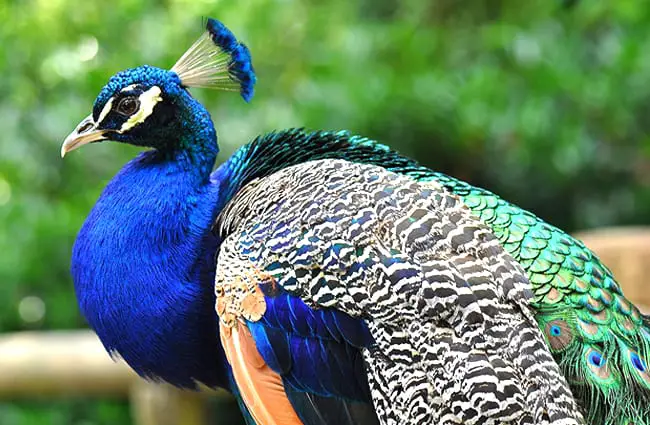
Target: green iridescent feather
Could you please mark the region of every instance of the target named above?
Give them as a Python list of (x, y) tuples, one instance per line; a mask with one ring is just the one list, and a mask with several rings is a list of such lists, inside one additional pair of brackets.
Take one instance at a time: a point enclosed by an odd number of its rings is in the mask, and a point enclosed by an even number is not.
[[(429, 169), (379, 143), (344, 132), (310, 132), (294, 129), (262, 136), (252, 143), (248, 153), (280, 144), (286, 147), (295, 162), (329, 158), (339, 158), (378, 165), (421, 181), (434, 180), (461, 197), (474, 214), (491, 227), (494, 233), (508, 252), (519, 261), (527, 272), (533, 291), (532, 305), (536, 311), (536, 317), (550, 349), (581, 404), (589, 425), (650, 425), (650, 378), (646, 361), (650, 353), (650, 328), (637, 308), (624, 297), (610, 270), (581, 242), (530, 213), (502, 199), (490, 192)], [(273, 157), (253, 168), (262, 174), (275, 167)]]

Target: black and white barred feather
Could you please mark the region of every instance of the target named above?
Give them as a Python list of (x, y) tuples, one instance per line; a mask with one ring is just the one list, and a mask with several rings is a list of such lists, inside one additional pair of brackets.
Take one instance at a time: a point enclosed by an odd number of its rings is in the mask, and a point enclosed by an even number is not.
[(528, 280), (518, 263), (503, 249), (489, 228), (473, 217), (461, 200), (435, 183), (419, 183), (376, 166), (355, 164), (340, 160), (321, 160), (290, 167), (246, 185), (222, 212), (217, 224), (224, 239), (220, 249), (216, 281), (217, 289), (252, 267), (270, 272), (285, 290), (297, 295), (314, 308), (335, 308), (365, 320), (376, 343), (363, 351), (375, 410), (382, 424), (544, 424), (567, 425), (584, 423), (576, 402), (549, 351), (528, 304), (531, 295)]

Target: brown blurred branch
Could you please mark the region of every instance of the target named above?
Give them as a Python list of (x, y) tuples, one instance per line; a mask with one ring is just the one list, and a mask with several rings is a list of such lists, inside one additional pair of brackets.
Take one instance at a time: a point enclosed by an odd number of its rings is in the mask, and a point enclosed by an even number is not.
[[(90, 331), (58, 331), (54, 332), (28, 332), (0, 335), (0, 399), (67, 396), (109, 396), (130, 397), (134, 422), (139, 425), (201, 425), (206, 423), (204, 394), (179, 390), (169, 385), (152, 383), (141, 379), (122, 361), (113, 362), (108, 355), (94, 333)], [(208, 393), (224, 396), (225, 392), (212, 392)]]
[(59, 331), (55, 332), (28, 332), (0, 335), (0, 398), (31, 397), (38, 395), (126, 395), (132, 382), (139, 378), (122, 362), (113, 362), (107, 354), (97, 337), (91, 331)]
[(608, 266), (623, 289), (625, 296), (633, 302), (646, 314), (650, 313), (650, 227), (612, 227), (580, 232), (574, 235), (597, 254), (604, 264)]

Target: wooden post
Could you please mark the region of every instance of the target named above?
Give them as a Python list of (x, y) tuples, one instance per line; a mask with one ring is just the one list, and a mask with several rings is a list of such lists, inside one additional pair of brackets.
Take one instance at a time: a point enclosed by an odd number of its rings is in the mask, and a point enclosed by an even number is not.
[(166, 384), (156, 384), (138, 380), (133, 383), (130, 394), (131, 409), (134, 423), (140, 425), (207, 425), (204, 398), (198, 393), (187, 391), (183, 391)]
[(206, 394), (225, 396), (225, 392), (206, 391), (201, 393), (180, 390), (168, 385), (148, 382), (140, 378), (122, 361), (113, 362), (93, 332), (82, 330), (78, 331), (29, 332), (0, 335), (0, 399), (67, 396), (108, 396), (129, 397), (132, 404), (132, 416), (136, 425), (203, 425), (207, 424), (205, 406)]
[(649, 312), (650, 302), (650, 227), (616, 227), (592, 230), (578, 233), (575, 236), (596, 253), (604, 264), (610, 268), (618, 282), (622, 286), (625, 296), (647, 313)]
[(40, 396), (78, 395), (88, 396), (103, 395), (125, 397), (131, 384), (137, 377), (125, 363), (111, 360), (96, 336), (91, 331), (55, 331), (51, 332), (23, 332), (11, 334), (0, 334), (0, 399)]

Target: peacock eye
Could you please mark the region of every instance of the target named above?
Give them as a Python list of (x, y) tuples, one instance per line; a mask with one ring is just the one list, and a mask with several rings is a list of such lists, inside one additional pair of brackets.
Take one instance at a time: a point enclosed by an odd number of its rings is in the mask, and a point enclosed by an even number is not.
[(138, 109), (140, 105), (138, 98), (133, 96), (129, 96), (122, 98), (118, 104), (117, 108), (117, 112), (125, 116), (129, 116), (135, 113)]

